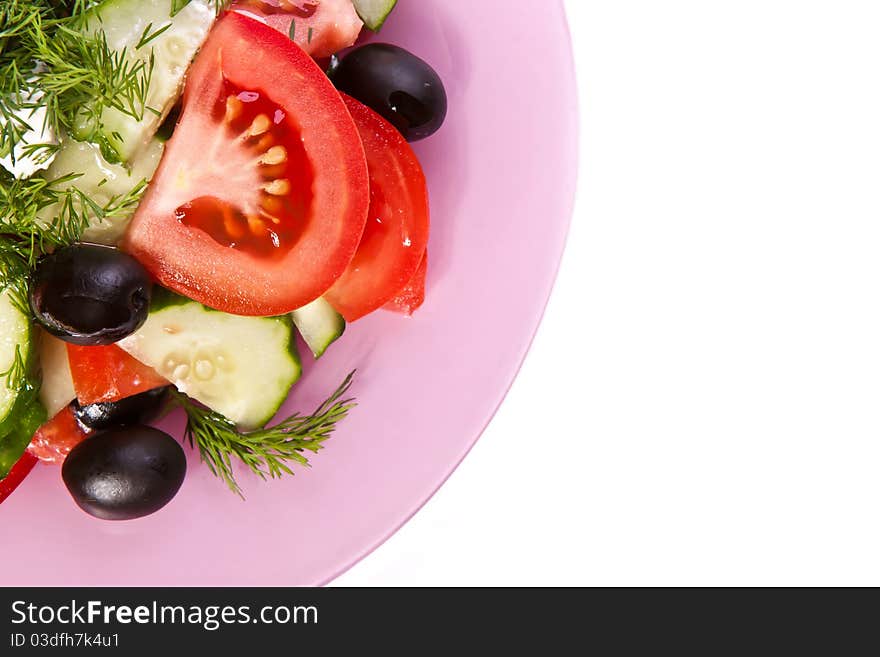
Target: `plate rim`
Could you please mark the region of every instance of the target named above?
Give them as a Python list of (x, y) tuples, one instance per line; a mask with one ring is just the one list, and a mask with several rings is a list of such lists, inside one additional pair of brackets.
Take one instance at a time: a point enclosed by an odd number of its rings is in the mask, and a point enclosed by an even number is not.
[(579, 111), (581, 100), (570, 24), (564, 0), (556, 0), (562, 12), (564, 45), (568, 55), (568, 66), (565, 72), (573, 98), (573, 107), (569, 110), (572, 124), (564, 133), (572, 135), (569, 157), (568, 179), (562, 186), (566, 191), (567, 199), (561, 221), (564, 226), (559, 252), (550, 281), (549, 288), (537, 315), (537, 319), (510, 378), (502, 388), (501, 393), (489, 414), (462, 453), (450, 466), (430, 492), (388, 529), (381, 533), (377, 539), (338, 568), (315, 583), (315, 587), (325, 587), (353, 568), (381, 547), (413, 519), (435, 496), (447, 483), (483, 436), (504, 403), (521, 372), (543, 323), (546, 312), (556, 287), (569, 240), (577, 198), (577, 191), (580, 172), (580, 145), (581, 128)]

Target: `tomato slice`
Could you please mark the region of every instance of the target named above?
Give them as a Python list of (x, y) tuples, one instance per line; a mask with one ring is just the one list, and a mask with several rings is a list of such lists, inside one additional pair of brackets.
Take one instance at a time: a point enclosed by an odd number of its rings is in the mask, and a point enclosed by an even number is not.
[(382, 307), (413, 278), (419, 267), (426, 249), (429, 232), (429, 209), (428, 192), (424, 173), (412, 148), (392, 125), (376, 113), (359, 102), (342, 94), (358, 128), (366, 154), (370, 179), (371, 201), (368, 220), (357, 253), (346, 271), (324, 296), (347, 321), (354, 321)]
[(241, 315), (271, 316), (287, 313), (320, 297), (343, 273), (358, 247), (369, 209), (369, 180), (363, 148), (355, 125), (338, 93), (318, 66), (288, 38), (256, 20), (230, 12), (216, 24), (188, 74), (179, 124), (167, 145), (163, 159), (125, 237), (123, 247), (142, 262), (161, 284), (215, 309)]
[(10, 470), (6, 477), (0, 480), (0, 503), (10, 496), (14, 490), (18, 487), (31, 471), (38, 461), (37, 458), (26, 451)]
[(383, 308), (383, 309), (411, 316), (423, 305), (426, 295), (426, 281), (428, 260), (428, 256), (426, 252), (416, 273), (403, 289), (396, 294)]
[(42, 462), (60, 464), (74, 447), (88, 437), (92, 432), (86, 430), (76, 419), (71, 406), (67, 406), (36, 431), (27, 451)]
[(362, 30), (363, 24), (358, 15), (351, 0), (238, 0), (232, 4), (232, 10), (252, 16), (258, 16), (260, 20), (292, 39), (309, 54), (316, 58), (328, 57), (354, 44)]
[(150, 367), (141, 363), (115, 345), (91, 347), (87, 347), (67, 344), (68, 358), (77, 399), (83, 405), (105, 402), (113, 402), (151, 390), (169, 385), (169, 382)]

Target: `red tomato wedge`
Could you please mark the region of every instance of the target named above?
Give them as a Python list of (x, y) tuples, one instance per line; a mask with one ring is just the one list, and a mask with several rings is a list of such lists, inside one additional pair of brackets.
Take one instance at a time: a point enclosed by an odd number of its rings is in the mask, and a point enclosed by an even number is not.
[(416, 273), (403, 289), (396, 294), (383, 308), (383, 309), (411, 316), (423, 305), (426, 295), (426, 281), (428, 261), (428, 256), (426, 252)]
[(287, 313), (320, 297), (342, 275), (357, 249), (369, 209), (369, 180), (363, 148), (355, 125), (337, 91), (317, 65), (291, 40), (258, 21), (230, 12), (218, 21), (188, 74), (181, 116), (161, 163), (125, 237), (122, 247), (137, 258), (162, 285), (215, 309), (241, 315), (267, 316)]
[(115, 345), (91, 347), (67, 344), (68, 358), (75, 391), (80, 404), (87, 405), (102, 402), (113, 402), (151, 390), (169, 385), (169, 382), (150, 367), (141, 363)]
[(0, 480), (0, 503), (10, 496), (14, 490), (18, 487), (31, 471), (38, 461), (37, 458), (26, 451), (10, 470), (6, 477)]
[(54, 417), (37, 430), (27, 450), (32, 455), (42, 462), (60, 464), (74, 447), (88, 437), (92, 432), (86, 430), (76, 419), (70, 406), (66, 406)]
[(292, 39), (308, 53), (315, 58), (329, 57), (341, 50), (354, 44), (362, 30), (363, 24), (358, 15), (351, 0), (238, 0), (230, 7), (234, 11), (256, 17), (278, 31)]
[(347, 270), (326, 294), (326, 298), (347, 321), (354, 321), (382, 307), (413, 278), (419, 267), (426, 249), (429, 233), (429, 209), (428, 192), (424, 173), (412, 148), (394, 127), (379, 115), (359, 102), (342, 94), (358, 128), (366, 154), (370, 178), (371, 201), (367, 224), (357, 252)]

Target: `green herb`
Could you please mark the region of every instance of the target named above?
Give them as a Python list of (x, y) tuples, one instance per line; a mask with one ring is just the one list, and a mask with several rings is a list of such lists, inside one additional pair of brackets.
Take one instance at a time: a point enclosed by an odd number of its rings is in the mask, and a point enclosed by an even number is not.
[[(173, 18), (185, 7), (190, 4), (191, 0), (173, 0), (172, 4), (171, 15)], [(218, 14), (228, 7), (232, 0), (208, 0), (208, 4), (214, 7)]]
[(174, 17), (192, 1), (190, 0), (173, 0), (171, 10), (171, 16)]
[[(58, 136), (75, 129), (95, 141), (102, 130), (101, 120), (105, 110), (112, 108), (139, 121), (147, 111), (156, 111), (145, 105), (153, 70), (153, 57), (132, 57), (130, 52), (112, 50), (103, 31), (94, 31), (86, 25), (89, 10), (96, 4), (93, 0), (0, 0), (0, 155), (24, 156), (44, 161), (60, 148), (56, 143), (31, 143), (19, 148), (27, 131), (50, 128)], [(79, 241), (88, 225), (129, 213), (137, 204), (145, 188), (143, 181), (127, 194), (99, 203), (75, 186), (79, 172), (49, 180), (45, 174), (20, 181), (0, 169), (0, 288), (17, 279), (25, 279), (41, 253)], [(137, 47), (144, 48), (167, 28), (147, 26)], [(46, 126), (28, 125), (29, 116), (40, 107), (46, 107)]]
[[(297, 30), (297, 24), (295, 19), (291, 21), (288, 35), (291, 40), (295, 42)], [(311, 44), (314, 34), (314, 27), (309, 27), (307, 34), (307, 40), (308, 44)]]
[(170, 22), (155, 31), (152, 31), (153, 25), (152, 23), (148, 24), (143, 33), (138, 43), (134, 48), (138, 51), (173, 26)]
[[(31, 310), (28, 302), (29, 278), (29, 267), (22, 248), (7, 239), (0, 239), (0, 294), (5, 294), (14, 308), (25, 316), (31, 316)], [(22, 353), (21, 345), (16, 345), (14, 356), (8, 368), (0, 373), (0, 379), (4, 379), (7, 390), (16, 391), (22, 396), (29, 391), (34, 393), (38, 388), (38, 381), (33, 370), (27, 366), (26, 354)]]
[(84, 135), (91, 141), (102, 129), (101, 120), (105, 110), (112, 108), (138, 121), (142, 120), (147, 107), (146, 100), (153, 72), (154, 60), (152, 55), (146, 60), (130, 57), (126, 49), (115, 51), (110, 47), (102, 30), (88, 36), (66, 26), (59, 26), (51, 37), (41, 36), (33, 39), (37, 48), (34, 57), (46, 66), (47, 70), (34, 77), (34, 84), (45, 96), (40, 102), (47, 107), (49, 120), (56, 132), (78, 128), (83, 125), (91, 126), (91, 133)]
[(26, 245), (21, 244), (17, 241), (3, 236), (0, 240), (0, 292), (13, 286), (19, 294), (12, 298), (16, 299), (22, 297), (26, 300), (26, 293), (22, 295), (28, 275), (30, 270), (27, 259), (28, 249)]
[(75, 186), (75, 181), (83, 174), (72, 174), (51, 180), (40, 177), (19, 180), (3, 173), (0, 177), (0, 284), (3, 280), (2, 270), (7, 268), (14, 273), (22, 273), (22, 264), (25, 272), (34, 266), (40, 254), (80, 241), (83, 233), (89, 226), (129, 214), (138, 204), (147, 186), (146, 180), (142, 180), (127, 193), (113, 197), (104, 204), (99, 204)]
[[(28, 361), (28, 355), (20, 345), (16, 345), (12, 361), (8, 368), (0, 373), (7, 389), (16, 393), (16, 400), (9, 414), (11, 424), (4, 422), (4, 433), (0, 435), (0, 479), (4, 478), (23, 453), (35, 431), (46, 419), (46, 413), (41, 403), (36, 399), (39, 388), (38, 372)], [(29, 314), (27, 299), (27, 278), (21, 274), (20, 268), (24, 265), (15, 252), (7, 252), (0, 243), (0, 292), (9, 295), (9, 300), (21, 312)], [(7, 267), (11, 264), (16, 271), (16, 275), (9, 279)]]
[[(57, 4), (46, 0), (4, 0), (0, 16), (0, 117), (4, 126), (0, 136), (0, 153), (9, 153), (28, 129), (27, 121), (19, 117), (44, 105), (48, 110), (47, 123), (56, 133), (85, 125), (92, 126), (92, 137), (101, 130), (101, 115), (109, 107), (139, 120), (143, 117), (153, 67), (151, 58), (146, 60), (129, 57), (125, 51), (117, 52), (111, 49), (103, 32), (86, 30), (87, 3), (77, 1), (63, 17), (57, 11)], [(35, 88), (41, 93), (37, 98), (31, 93)]]
[(9, 368), (5, 371), (0, 373), (0, 378), (5, 378), (7, 389), (15, 391), (22, 389), (26, 382), (28, 373), (24, 357), (22, 356), (20, 345), (17, 345), (13, 361)]
[(262, 479), (278, 478), (286, 474), (293, 474), (289, 464), (309, 465), (304, 452), (318, 453), (337, 425), (355, 405), (354, 399), (344, 398), (350, 388), (354, 375), (352, 371), (339, 388), (310, 415), (295, 414), (272, 427), (250, 432), (240, 432), (230, 420), (215, 412), (201, 407), (180, 392), (172, 392), (175, 402), (185, 410), (188, 420), (185, 437), (192, 445), (198, 447), (203, 460), (214, 474), (223, 480), (234, 493), (243, 496), (233, 472), (233, 459), (238, 459)]

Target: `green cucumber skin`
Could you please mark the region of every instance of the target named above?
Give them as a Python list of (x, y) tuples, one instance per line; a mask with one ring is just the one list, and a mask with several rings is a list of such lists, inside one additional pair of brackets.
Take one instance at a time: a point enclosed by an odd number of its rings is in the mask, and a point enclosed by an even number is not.
[[(171, 307), (185, 305), (189, 303), (196, 303), (191, 300), (175, 293), (165, 288), (154, 284), (151, 300), (149, 313), (154, 314)], [(206, 306), (206, 310), (209, 310)]]
[[(276, 322), (282, 325), (287, 335), (286, 342), (279, 342), (278, 346), (284, 350), (290, 361), (290, 379), (279, 388), (277, 399), (267, 396), (263, 397), (266, 403), (261, 416), (251, 418), (246, 422), (238, 422), (241, 429), (248, 430), (259, 429), (273, 418), (289, 396), (289, 391), (302, 375), (302, 363), (296, 341), (296, 332), (291, 318), (287, 315), (272, 317), (249, 317), (244, 319), (262, 322)], [(228, 316), (230, 314), (210, 308), (156, 285), (153, 294), (150, 311), (150, 318), (154, 321), (161, 321), (161, 316), (167, 313), (174, 313), (176, 309), (191, 305), (196, 306), (204, 312)], [(125, 349), (129, 348), (124, 340), (120, 345)], [(136, 348), (132, 353), (137, 357)], [(280, 357), (280, 352), (273, 352)], [(234, 422), (237, 418), (231, 418)]]
[[(327, 349), (343, 335), (347, 326), (343, 317), (336, 311), (324, 299), (321, 298), (289, 314), (294, 324), (308, 346), (316, 360), (323, 356)], [(314, 330), (316, 325), (332, 324), (329, 331), (321, 331), (325, 326), (319, 326), (318, 331)]]
[(26, 379), (24, 389), (18, 391), (18, 396), (5, 417), (0, 420), (0, 436), (4, 436), (12, 430), (17, 424), (17, 417), (24, 408), (36, 400), (39, 390), (39, 373), (37, 367), (37, 355), (36, 330), (32, 322), (28, 322), (26, 342), (27, 350), (22, 354), (26, 370), (29, 374)]
[[(256, 430), (264, 428), (279, 412), (281, 408), (287, 400), (294, 385), (299, 382), (302, 376), (302, 360), (296, 342), (296, 332), (291, 321), (291, 338), (287, 346), (288, 353), (297, 366), (297, 373), (286, 392), (280, 396), (276, 404), (269, 415), (252, 427), (241, 427), (248, 430)], [(284, 317), (273, 318), (284, 322)]]
[[(199, 303), (165, 288), (156, 285), (153, 289), (149, 314), (155, 314), (167, 309), (188, 304)], [(261, 318), (265, 320), (275, 320), (291, 328), (291, 339), (288, 345), (288, 352), (292, 358), (301, 369), (302, 361), (296, 342), (296, 329), (292, 319), (289, 315)], [(202, 305), (205, 311), (227, 314), (215, 309)], [(278, 408), (283, 404), (283, 399)]]
[(346, 323), (343, 319), (341, 322), (337, 323), (335, 332), (330, 340), (325, 344), (321, 345), (316, 348), (311, 347), (313, 355), (316, 360), (321, 358), (326, 352), (329, 347), (342, 337), (347, 327)]
[(11, 469), (24, 453), (31, 441), (34, 434), (41, 425), (47, 421), (47, 413), (40, 403), (31, 399), (23, 407), (20, 412), (13, 411), (13, 416), (16, 420), (7, 433), (0, 438), (0, 480), (6, 477)]
[[(8, 436), (15, 433), (21, 424), (22, 419), (29, 411), (32, 407), (37, 406), (43, 410), (43, 415), (47, 414), (37, 398), (38, 386), (30, 384), (27, 389), (21, 392), (12, 407), (9, 414), (0, 426), (0, 451), (2, 451)], [(29, 439), (33, 435), (32, 431)]]
[(371, 11), (377, 4), (376, 0), (352, 0), (356, 10), (359, 16), (367, 28), (374, 32), (378, 32), (381, 29), (388, 17), (397, 5), (397, 0), (386, 0), (383, 8), (378, 12)]

